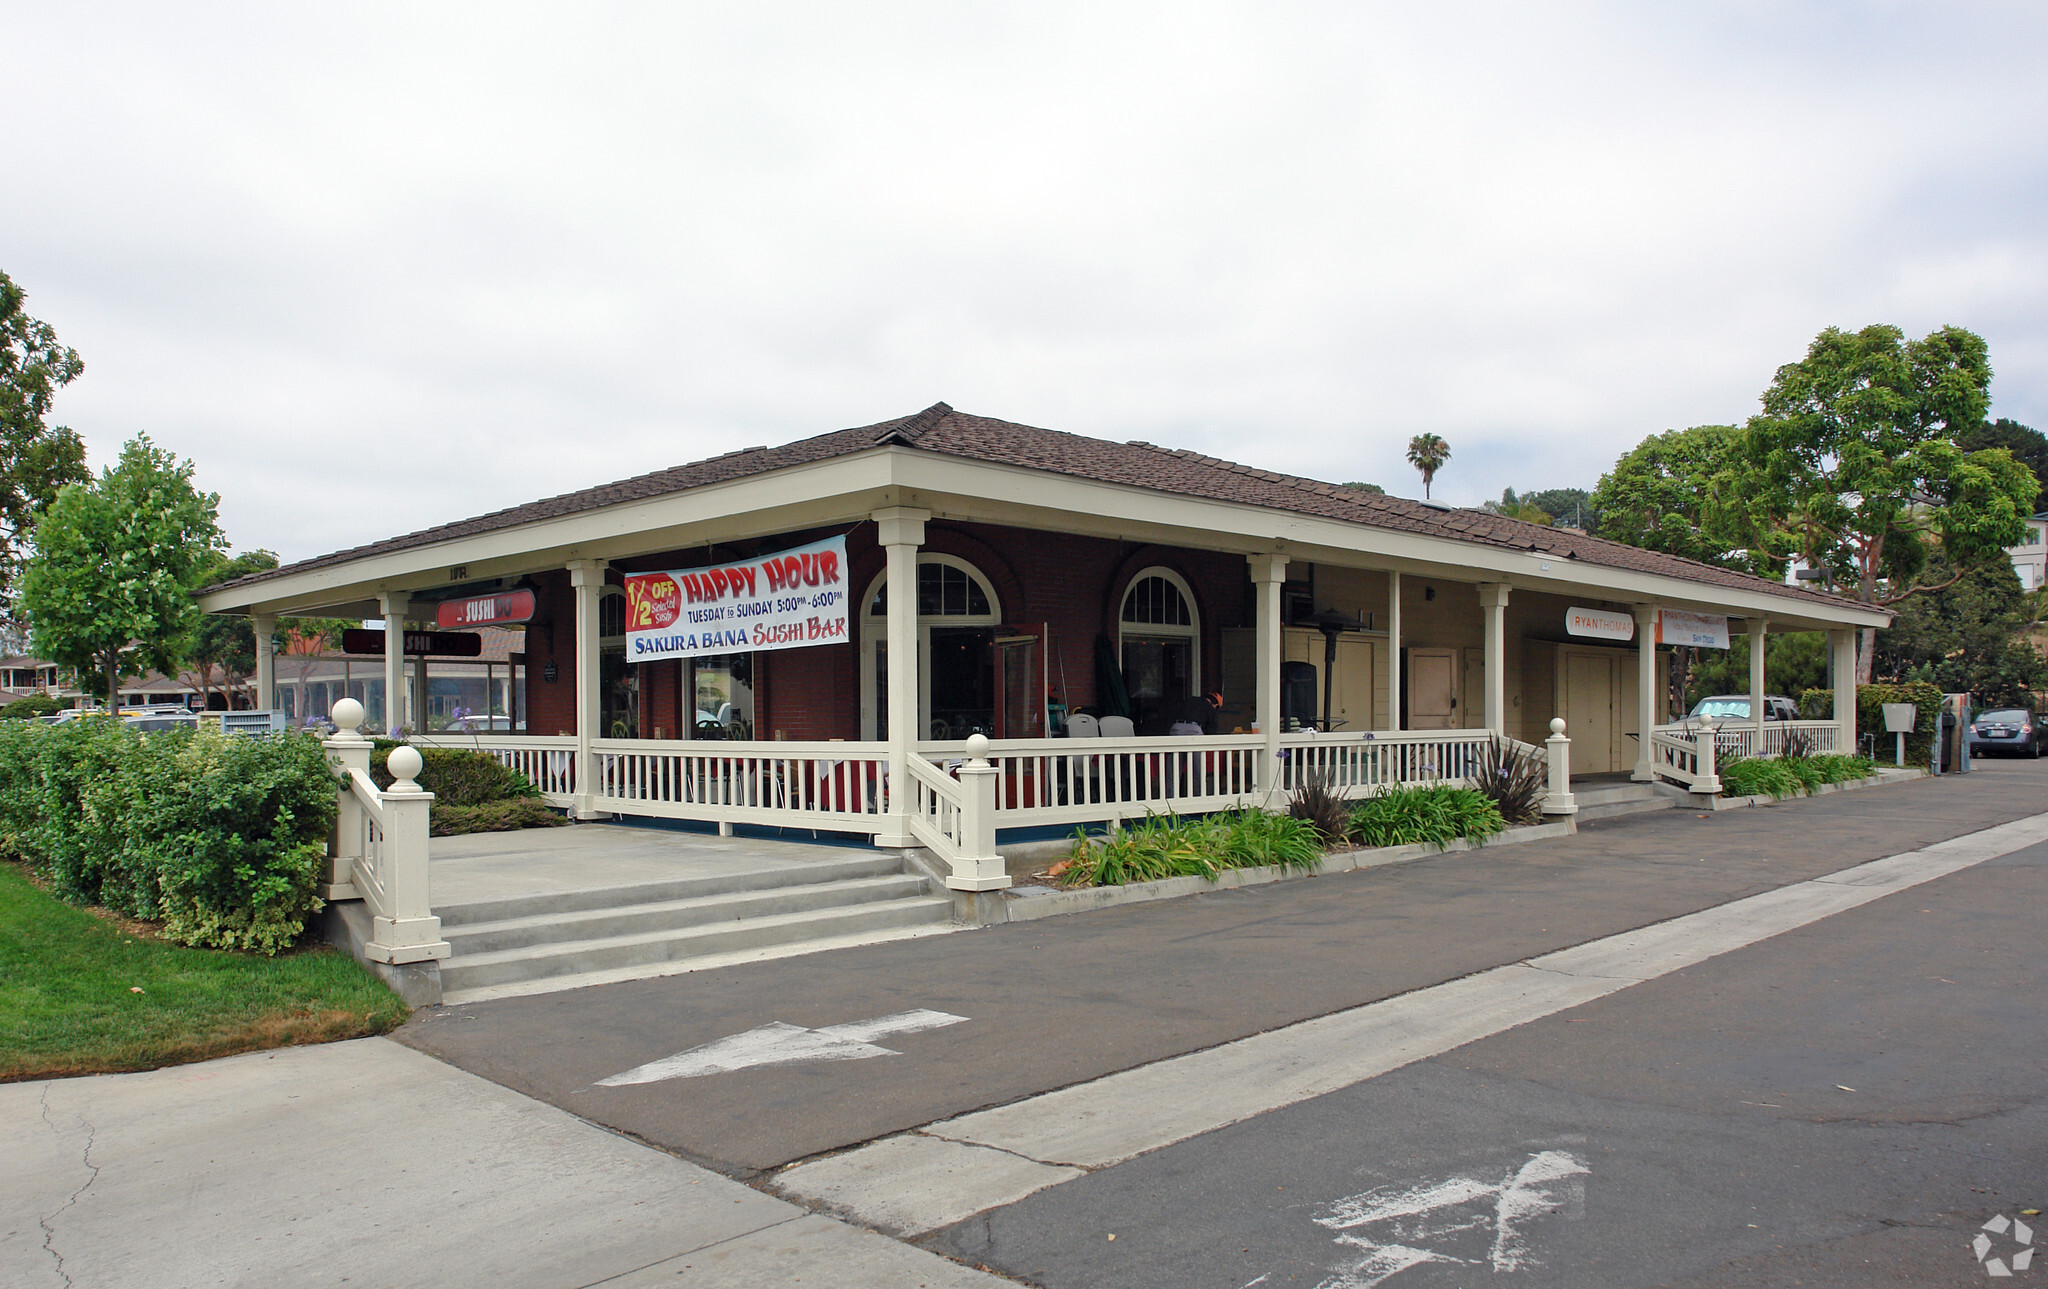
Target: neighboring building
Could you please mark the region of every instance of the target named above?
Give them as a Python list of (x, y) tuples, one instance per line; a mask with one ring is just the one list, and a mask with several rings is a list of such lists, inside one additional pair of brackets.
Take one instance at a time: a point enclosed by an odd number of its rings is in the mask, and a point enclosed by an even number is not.
[(46, 695), (69, 701), (81, 696), (72, 677), (57, 664), (44, 660), (23, 656), (0, 657), (0, 705), (30, 696)]
[[(475, 659), (417, 658), (407, 675), (404, 711), (417, 712), (420, 675), (425, 674), (427, 695), (426, 730), (444, 730), (455, 726), (458, 712), (468, 713), (469, 729), (521, 732), (525, 731), (524, 627), (481, 627), (481, 652)], [(363, 704), (374, 725), (384, 726), (385, 669), (381, 656), (332, 653), (310, 654), (277, 654), (271, 704), (295, 724), (326, 719), (334, 703), (348, 696)]]
[[(1434, 747), (1402, 731), (1490, 731), (1540, 745), (1557, 715), (1570, 722), (1574, 770), (1653, 776), (1644, 725), (1660, 725), (1666, 610), (1688, 613), (1688, 643), (1738, 630), (1829, 631), (1840, 685), (1852, 685), (1855, 630), (1888, 623), (1890, 614), (1827, 594), (1546, 526), (1368, 493), (1139, 442), (1117, 443), (963, 414), (941, 403), (912, 417), (718, 457), (299, 562), (204, 591), (203, 608), (269, 620), (302, 613), (432, 624), (438, 613), (495, 621), (499, 602), (524, 604), (524, 643), (484, 678), (490, 707), (526, 734), (493, 740), (581, 814), (640, 813), (712, 820), (756, 818), (864, 832), (901, 845), (913, 797), (877, 787), (930, 773), (917, 758), (958, 756), (962, 738), (987, 733), (1004, 759), (998, 809), (1032, 825), (1076, 819), (1113, 784), (1061, 733), (1069, 712), (1121, 715), (1216, 797), (1242, 765), (1270, 798), (1298, 725), (1330, 725), (1324, 745)], [(725, 569), (842, 539), (846, 566), (831, 568), (850, 618), (797, 647), (708, 648), (632, 662), (625, 578), (668, 570)], [(401, 654), (341, 679), (381, 723), (370, 681), (396, 692), (419, 663)], [(1241, 737), (1199, 744), (1169, 733), (1207, 693), (1221, 696), (1215, 734)], [(407, 723), (435, 725), (433, 682), (409, 686)], [(288, 659), (259, 658), (261, 692), (293, 686)], [(1442, 762), (1420, 752), (1386, 771), (1402, 777)], [(1854, 745), (1854, 701), (1827, 733)], [(319, 711), (334, 688), (292, 700)], [(1171, 766), (1162, 759), (1143, 773), (1163, 784)], [(888, 594), (892, 569), (910, 592)]]
[(2048, 512), (2032, 516), (2028, 523), (2027, 535), (2020, 543), (2006, 549), (2024, 591), (2034, 591), (2048, 583)]

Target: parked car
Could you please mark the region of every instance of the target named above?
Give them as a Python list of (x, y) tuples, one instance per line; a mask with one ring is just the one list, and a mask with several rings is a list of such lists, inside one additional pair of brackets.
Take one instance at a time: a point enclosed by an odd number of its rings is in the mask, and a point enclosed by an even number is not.
[(1970, 724), (1967, 738), (1968, 750), (1971, 756), (1999, 753), (2037, 758), (2041, 756), (2044, 741), (2048, 741), (2048, 725), (2044, 725), (2035, 711), (2027, 708), (1998, 708), (1979, 713)]
[[(1746, 722), (1752, 719), (1750, 694), (1716, 695), (1701, 698), (1686, 716), (1685, 723), (1694, 723), (1703, 718)], [(1790, 697), (1766, 695), (1763, 700), (1765, 709), (1764, 716), (1766, 721), (1788, 721), (1797, 719), (1797, 706)]]
[(123, 717), (122, 722), (127, 729), (141, 733), (162, 732), (174, 730), (196, 728), (199, 718), (192, 714), (150, 713)]

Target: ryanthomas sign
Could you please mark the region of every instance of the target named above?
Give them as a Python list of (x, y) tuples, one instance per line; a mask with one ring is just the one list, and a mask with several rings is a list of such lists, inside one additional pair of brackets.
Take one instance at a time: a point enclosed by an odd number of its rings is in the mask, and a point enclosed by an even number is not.
[(848, 639), (847, 563), (843, 536), (746, 560), (687, 570), (626, 575), (627, 659), (632, 662), (837, 643)]

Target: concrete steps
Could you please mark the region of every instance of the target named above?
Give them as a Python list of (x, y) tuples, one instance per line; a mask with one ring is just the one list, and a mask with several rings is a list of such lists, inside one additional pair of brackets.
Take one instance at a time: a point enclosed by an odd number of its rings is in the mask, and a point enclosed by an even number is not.
[(533, 895), (436, 908), (453, 953), (439, 968), (444, 1001), (452, 1003), (665, 973), (698, 959), (728, 959), (753, 953), (788, 953), (942, 928), (952, 921), (952, 899), (896, 857), (855, 855), (846, 859), (752, 873)]
[(1673, 808), (1679, 802), (1659, 790), (1659, 785), (1647, 783), (1626, 782), (1622, 783), (1603, 783), (1586, 787), (1573, 786), (1573, 795), (1579, 807), (1577, 818), (1580, 822)]

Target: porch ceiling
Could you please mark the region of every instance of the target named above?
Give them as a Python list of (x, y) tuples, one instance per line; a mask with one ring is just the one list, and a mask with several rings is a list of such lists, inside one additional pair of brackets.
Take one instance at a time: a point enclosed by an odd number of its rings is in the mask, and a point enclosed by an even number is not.
[(1766, 583), (1735, 587), (1588, 562), (1551, 549), (1529, 549), (1375, 526), (1313, 514), (1152, 489), (888, 444), (841, 456), (464, 536), (322, 561), (207, 592), (199, 602), (207, 612), (379, 616), (379, 592), (424, 593), (563, 567), (571, 559), (616, 559), (857, 522), (883, 506), (927, 508), (936, 517), (1243, 554), (1276, 551), (1307, 562), (1395, 571), (1453, 581), (1494, 582), (1608, 603), (1646, 603), (1769, 621), (1782, 630), (1884, 626), (1890, 615), (1843, 601), (1780, 591)]

